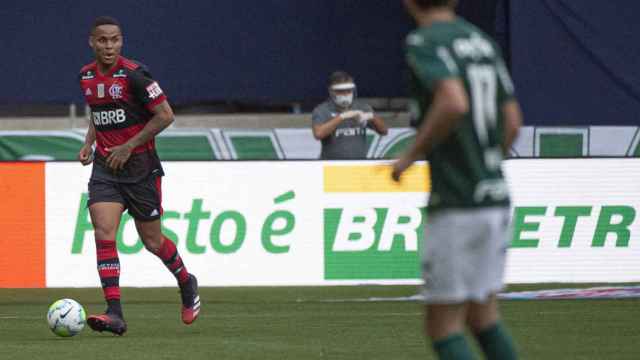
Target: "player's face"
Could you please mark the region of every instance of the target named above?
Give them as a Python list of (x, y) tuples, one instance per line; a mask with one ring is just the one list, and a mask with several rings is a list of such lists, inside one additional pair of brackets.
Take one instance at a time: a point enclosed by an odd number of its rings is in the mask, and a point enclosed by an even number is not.
[(89, 42), (93, 50), (97, 61), (103, 65), (110, 66), (114, 64), (120, 54), (123, 42), (121, 31), (117, 25), (100, 25), (94, 29)]

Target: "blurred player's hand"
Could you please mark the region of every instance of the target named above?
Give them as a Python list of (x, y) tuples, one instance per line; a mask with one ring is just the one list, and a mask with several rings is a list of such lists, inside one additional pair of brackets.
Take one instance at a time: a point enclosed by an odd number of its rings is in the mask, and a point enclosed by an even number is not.
[(356, 111), (350, 110), (352, 111), (347, 111), (340, 114), (340, 116), (342, 119), (359, 118), (362, 113), (361, 111)]
[(394, 181), (399, 182), (402, 174), (403, 174), (405, 170), (409, 168), (412, 164), (413, 162), (414, 161), (409, 158), (405, 156), (403, 156), (395, 161), (392, 165), (393, 169), (392, 170), (391, 176)]
[(105, 149), (106, 151), (110, 153), (106, 161), (107, 166), (115, 170), (121, 170), (130, 157), (133, 150), (131, 146), (126, 143), (124, 144)]
[(87, 144), (83, 145), (78, 154), (78, 160), (85, 166), (91, 164), (93, 160), (93, 150), (91, 145), (85, 145)]

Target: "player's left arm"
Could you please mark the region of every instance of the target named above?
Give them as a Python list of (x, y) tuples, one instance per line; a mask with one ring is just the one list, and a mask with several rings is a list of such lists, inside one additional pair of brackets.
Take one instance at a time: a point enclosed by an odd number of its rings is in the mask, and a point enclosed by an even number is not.
[(174, 114), (172, 109), (167, 100), (165, 100), (150, 109), (153, 114), (153, 116), (141, 131), (133, 137), (127, 142), (132, 149), (146, 143), (152, 139), (158, 134), (169, 126), (174, 122)]
[(432, 105), (426, 113), (421, 125), (417, 132), (415, 141), (408, 151), (406, 151), (393, 165), (393, 169), (392, 176), (394, 180), (398, 181), (401, 175), (412, 163), (428, 154), (433, 147), (448, 137), (458, 125), (465, 115), (469, 110), (469, 100), (463, 84), (460, 78), (454, 77), (439, 81), (435, 86), (435, 91)]
[(133, 149), (146, 143), (152, 139), (158, 134), (174, 122), (174, 114), (172, 109), (167, 100), (164, 100), (150, 109), (153, 115), (141, 131), (124, 144), (107, 149), (111, 153), (107, 159), (107, 165), (115, 169), (122, 169), (124, 165), (131, 155)]
[(151, 119), (147, 122), (143, 129), (125, 143), (121, 145), (106, 149), (110, 154), (107, 159), (107, 165), (115, 169), (122, 169), (135, 148), (144, 144), (151, 140), (174, 121), (174, 114), (165, 94), (158, 84), (152, 77), (147, 68), (141, 65), (140, 67), (130, 73), (129, 77), (133, 95), (137, 100), (141, 102), (152, 115)]

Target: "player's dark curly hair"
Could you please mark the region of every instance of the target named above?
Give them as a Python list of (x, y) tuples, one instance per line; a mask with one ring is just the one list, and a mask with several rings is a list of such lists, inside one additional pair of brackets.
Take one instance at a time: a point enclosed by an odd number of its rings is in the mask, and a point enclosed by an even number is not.
[(455, 0), (414, 0), (415, 4), (419, 6), (420, 8), (425, 9), (433, 7), (451, 6), (455, 5), (457, 1)]
[(98, 16), (94, 21), (92, 25), (90, 33), (94, 34), (93, 33), (98, 26), (105, 25), (114, 25), (121, 29), (121, 26), (118, 20), (112, 17), (108, 16)]
[(329, 77), (329, 87), (335, 84), (350, 82), (353, 82), (353, 77), (348, 73), (344, 71), (334, 71)]

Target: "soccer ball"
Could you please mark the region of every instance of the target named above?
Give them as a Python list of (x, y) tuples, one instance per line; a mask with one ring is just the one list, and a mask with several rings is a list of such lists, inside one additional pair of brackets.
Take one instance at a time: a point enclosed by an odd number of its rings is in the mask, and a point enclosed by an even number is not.
[(86, 319), (86, 314), (84, 308), (76, 301), (72, 299), (62, 299), (53, 303), (49, 308), (47, 315), (48, 324), (53, 333), (62, 337), (70, 337), (79, 333), (84, 327)]

